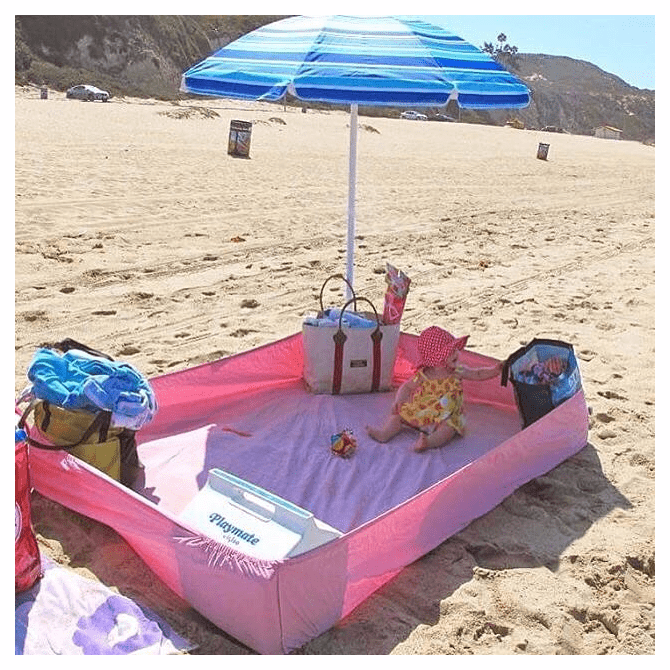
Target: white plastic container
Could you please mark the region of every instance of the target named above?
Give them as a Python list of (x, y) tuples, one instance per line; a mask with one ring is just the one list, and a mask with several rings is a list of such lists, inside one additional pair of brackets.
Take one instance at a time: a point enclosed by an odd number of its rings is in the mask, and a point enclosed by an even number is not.
[(205, 535), (221, 543), (260, 559), (273, 560), (296, 556), (341, 536), (341, 532), (316, 518), (312, 513), (261, 488), (220, 469), (211, 469), (207, 483), (181, 513), (180, 518)]

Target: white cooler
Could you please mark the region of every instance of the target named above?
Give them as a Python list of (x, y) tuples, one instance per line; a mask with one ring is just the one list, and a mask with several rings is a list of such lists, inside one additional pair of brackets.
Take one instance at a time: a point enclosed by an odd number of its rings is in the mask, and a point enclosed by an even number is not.
[(211, 469), (207, 483), (181, 513), (180, 519), (210, 538), (259, 559), (276, 560), (296, 556), (341, 536), (341, 532), (316, 518), (312, 513), (263, 489), (220, 469)]

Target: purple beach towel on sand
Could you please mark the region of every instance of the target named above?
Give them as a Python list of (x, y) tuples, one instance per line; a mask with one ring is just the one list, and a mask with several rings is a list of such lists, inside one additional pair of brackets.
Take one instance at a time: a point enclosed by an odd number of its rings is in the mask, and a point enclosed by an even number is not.
[(155, 655), (178, 654), (193, 650), (195, 646), (179, 636), (154, 613), (130, 599), (115, 592), (104, 584), (88, 579), (58, 565), (42, 554), (43, 577), (30, 589), (15, 596), (15, 655), (123, 655), (134, 654)]

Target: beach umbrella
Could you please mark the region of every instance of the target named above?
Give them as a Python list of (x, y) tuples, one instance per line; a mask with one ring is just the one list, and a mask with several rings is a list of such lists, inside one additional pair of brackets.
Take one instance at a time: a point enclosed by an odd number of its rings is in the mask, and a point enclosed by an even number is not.
[(454, 99), (462, 109), (524, 108), (530, 101), (530, 90), (490, 56), (451, 32), (417, 18), (365, 16), (294, 16), (265, 25), (237, 39), (190, 68), (183, 74), (181, 90), (190, 93), (250, 100), (279, 101), (289, 94), (302, 101), (350, 105), (349, 190), (347, 216), (346, 277), (353, 286), (358, 106), (442, 106)]

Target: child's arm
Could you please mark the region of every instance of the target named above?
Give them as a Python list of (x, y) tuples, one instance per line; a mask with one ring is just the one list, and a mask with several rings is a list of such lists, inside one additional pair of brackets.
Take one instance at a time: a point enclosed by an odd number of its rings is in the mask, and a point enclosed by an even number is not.
[(498, 361), (493, 367), (479, 368), (471, 368), (461, 365), (458, 366), (458, 371), (460, 372), (460, 376), (465, 379), (475, 381), (481, 381), (493, 378), (497, 376), (501, 373), (503, 366), (503, 361)]
[(419, 384), (418, 380), (414, 377), (405, 381), (399, 388), (396, 394), (393, 407), (392, 412), (397, 414), (400, 406), (409, 400)]

